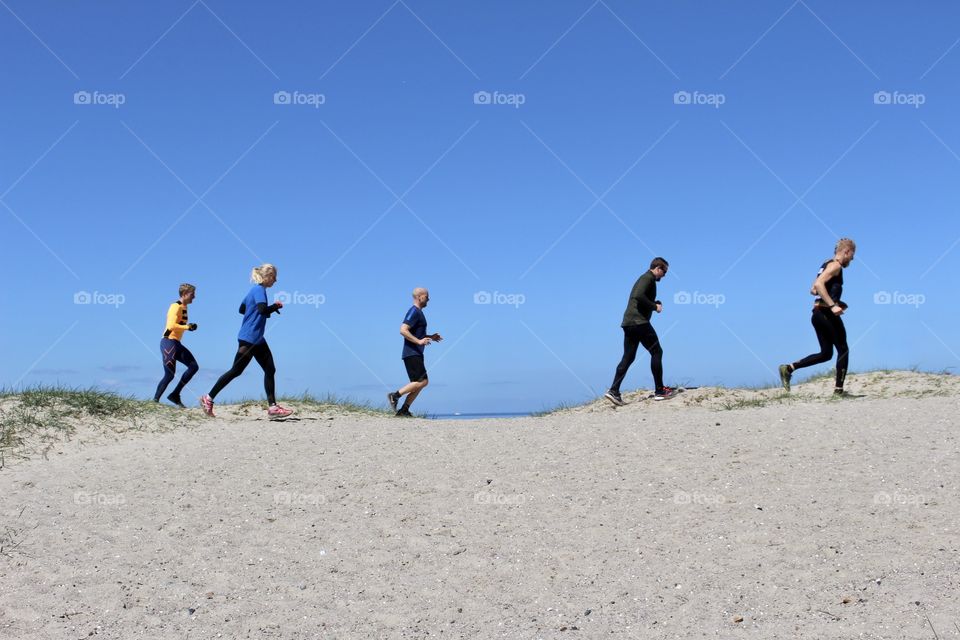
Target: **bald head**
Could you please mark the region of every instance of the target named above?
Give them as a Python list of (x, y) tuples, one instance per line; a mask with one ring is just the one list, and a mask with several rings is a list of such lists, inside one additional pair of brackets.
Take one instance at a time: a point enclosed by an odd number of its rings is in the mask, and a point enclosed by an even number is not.
[(426, 307), (429, 300), (429, 293), (427, 289), (422, 287), (418, 287), (413, 290), (412, 294), (414, 305), (420, 308)]

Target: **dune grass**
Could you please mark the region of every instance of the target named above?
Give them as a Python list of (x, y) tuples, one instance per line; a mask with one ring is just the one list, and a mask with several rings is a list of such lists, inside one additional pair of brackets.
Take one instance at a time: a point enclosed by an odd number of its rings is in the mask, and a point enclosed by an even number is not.
[[(199, 411), (188, 411), (163, 403), (143, 400), (96, 388), (74, 388), (59, 386), (38, 386), (16, 391), (0, 389), (0, 469), (11, 459), (26, 459), (39, 455), (45, 456), (54, 445), (74, 437), (81, 422), (112, 433), (135, 431), (163, 431), (192, 424), (200, 424), (204, 417)], [(305, 392), (298, 395), (283, 396), (280, 400), (295, 406), (302, 411), (324, 412), (334, 411), (347, 414), (377, 417), (393, 415), (387, 408), (330, 394), (318, 396)], [(221, 407), (235, 407), (243, 413), (266, 407), (263, 399), (244, 399), (237, 402), (217, 405)]]
[(36, 454), (45, 455), (55, 443), (70, 439), (76, 432), (78, 423), (83, 419), (94, 418), (93, 423), (105, 429), (116, 433), (128, 431), (157, 430), (170, 427), (171, 419), (188, 420), (187, 413), (177, 409), (95, 388), (47, 387), (39, 386), (16, 391), (0, 390), (0, 469), (8, 458), (28, 458)]

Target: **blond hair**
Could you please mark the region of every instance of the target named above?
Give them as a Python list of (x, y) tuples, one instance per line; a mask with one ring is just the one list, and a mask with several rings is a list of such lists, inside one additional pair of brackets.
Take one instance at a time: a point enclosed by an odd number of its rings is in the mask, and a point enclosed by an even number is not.
[(252, 269), (250, 278), (253, 283), (258, 284), (262, 284), (267, 274), (272, 273), (276, 276), (277, 270), (273, 264), (265, 263)]
[(837, 241), (835, 248), (835, 254), (847, 249), (856, 249), (856, 244), (853, 239), (847, 238), (842, 238)]
[(179, 287), (178, 293), (181, 297), (187, 294), (196, 290), (196, 288), (194, 285), (187, 283), (182, 283)]

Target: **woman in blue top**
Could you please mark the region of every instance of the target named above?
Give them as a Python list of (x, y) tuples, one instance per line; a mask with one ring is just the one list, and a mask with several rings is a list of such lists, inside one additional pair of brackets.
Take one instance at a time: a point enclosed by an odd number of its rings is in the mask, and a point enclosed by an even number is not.
[(214, 398), (226, 385), (241, 374), (252, 359), (255, 359), (264, 371), (264, 386), (269, 404), (268, 417), (272, 419), (285, 418), (294, 412), (277, 404), (275, 396), (275, 367), (272, 354), (264, 337), (266, 319), (273, 313), (278, 313), (283, 304), (278, 301), (269, 306), (266, 290), (277, 281), (277, 270), (273, 264), (264, 264), (253, 269), (251, 273), (251, 280), (255, 283), (240, 305), (239, 312), (244, 315), (238, 337), (239, 346), (232, 368), (219, 378), (208, 395), (203, 396), (199, 401), (207, 416), (214, 417)]

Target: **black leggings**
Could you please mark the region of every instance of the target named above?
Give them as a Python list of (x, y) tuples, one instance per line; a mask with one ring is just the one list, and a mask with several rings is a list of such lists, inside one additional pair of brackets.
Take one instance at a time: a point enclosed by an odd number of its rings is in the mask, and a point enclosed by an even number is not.
[(645, 324), (623, 327), (624, 335), (624, 351), (622, 359), (616, 369), (614, 380), (610, 388), (614, 392), (619, 393), (621, 385), (629, 368), (634, 361), (640, 344), (651, 354), (651, 370), (654, 378), (655, 392), (663, 389), (663, 374), (662, 359), (663, 351), (656, 333), (651, 324)]
[(212, 400), (231, 381), (240, 376), (252, 359), (256, 360), (263, 370), (264, 374), (264, 387), (268, 401), (272, 405), (276, 403), (275, 392), (275, 374), (276, 370), (272, 354), (266, 341), (254, 344), (240, 340), (238, 350), (231, 369), (222, 375), (217, 381), (209, 394)]
[(840, 316), (835, 315), (832, 311), (818, 308), (813, 311), (811, 321), (814, 327), (820, 346), (820, 353), (812, 354), (793, 364), (793, 369), (799, 369), (830, 361), (833, 355), (833, 350), (835, 346), (838, 354), (836, 370), (836, 388), (842, 388), (848, 368), (849, 356), (845, 327)]
[(199, 368), (197, 361), (191, 352), (177, 340), (165, 338), (161, 340), (161, 352), (164, 370), (164, 375), (157, 387), (154, 399), (158, 401), (169, 384), (175, 376), (176, 365), (178, 361), (187, 366), (186, 370), (171, 395), (178, 398), (182, 390), (197, 372)]

